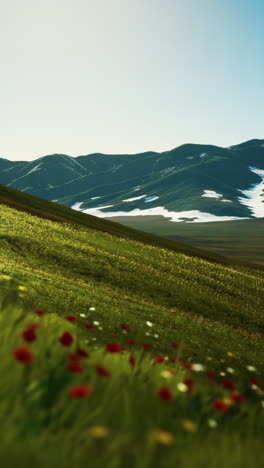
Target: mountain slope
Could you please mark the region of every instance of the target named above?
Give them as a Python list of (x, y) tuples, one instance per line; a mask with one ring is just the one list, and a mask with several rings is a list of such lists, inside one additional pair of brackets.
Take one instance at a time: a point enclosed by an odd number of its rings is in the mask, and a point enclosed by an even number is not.
[(228, 148), (206, 145), (186, 144), (172, 150), (161, 153), (150, 152), (132, 155), (113, 155), (95, 154), (73, 158), (69, 156), (57, 154), (43, 157), (34, 161), (15, 163), (9, 161), (0, 163), (0, 183), (37, 196), (76, 208), (101, 217), (124, 216), (160, 215), (172, 221), (221, 221), (244, 218), (264, 217), (263, 202), (264, 174), (264, 140), (252, 140), (245, 143)]

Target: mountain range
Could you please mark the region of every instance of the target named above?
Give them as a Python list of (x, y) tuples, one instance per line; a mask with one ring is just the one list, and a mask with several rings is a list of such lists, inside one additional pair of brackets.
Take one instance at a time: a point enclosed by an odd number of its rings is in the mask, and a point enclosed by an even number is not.
[(135, 216), (159, 216), (175, 222), (195, 222), (226, 221), (239, 219), (264, 217), (264, 140), (255, 139), (227, 148), (210, 145), (186, 144), (169, 151), (161, 152), (147, 152), (138, 154), (110, 155), (98, 153), (83, 156), (73, 157), (63, 154), (55, 154), (42, 157), (32, 161), (12, 161), (0, 158), (0, 183), (18, 190), (101, 217), (117, 217), (122, 223), (122, 217)]

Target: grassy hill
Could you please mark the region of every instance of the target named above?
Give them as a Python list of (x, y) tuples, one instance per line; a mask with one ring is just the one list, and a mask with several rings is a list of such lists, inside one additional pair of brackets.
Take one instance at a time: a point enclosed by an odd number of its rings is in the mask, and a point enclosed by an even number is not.
[[(94, 466), (155, 468), (179, 466), (186, 467), (239, 467), (257, 463), (263, 456), (261, 434), (263, 423), (259, 415), (263, 398), (261, 366), (264, 358), (263, 329), (264, 271), (235, 263), (204, 252), (83, 214), (5, 187), (0, 187), (0, 239), (1, 355), (0, 364), (2, 377), (0, 413), (2, 436), (0, 456), (2, 466), (45, 466), (81, 467), (91, 458)], [(40, 316), (39, 310), (47, 312)]]

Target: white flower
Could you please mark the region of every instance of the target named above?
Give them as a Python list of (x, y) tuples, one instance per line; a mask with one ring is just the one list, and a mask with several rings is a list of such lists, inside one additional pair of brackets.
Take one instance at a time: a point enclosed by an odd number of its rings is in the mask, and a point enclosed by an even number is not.
[(82, 318), (86, 318), (86, 314), (82, 313), (81, 313), (78, 315)]
[(232, 368), (228, 367), (226, 370), (228, 370), (226, 371), (230, 373), (233, 374), (235, 373), (235, 370)]
[(177, 384), (177, 387), (180, 392), (187, 392), (188, 390), (187, 384), (186, 386), (183, 382), (181, 382)]
[(93, 323), (96, 327), (97, 326), (101, 323), (97, 321), (93, 321)]
[(173, 378), (172, 377), (172, 375), (170, 371), (166, 370), (162, 371), (160, 375), (164, 378), (167, 379)]
[(154, 326), (153, 325), (153, 323), (149, 321), (146, 321), (146, 325), (150, 327)]
[(98, 330), (102, 331), (103, 329), (103, 327), (98, 327)]
[(157, 338), (155, 339), (159, 338), (159, 335), (158, 334), (154, 334), (154, 338)]
[(211, 428), (216, 428), (218, 425), (217, 421), (213, 419), (208, 419), (208, 426)]
[(89, 310), (91, 311), (95, 311), (96, 310), (95, 307), (90, 307)]
[(247, 365), (249, 366), (246, 366), (247, 370), (251, 372), (256, 372), (256, 367), (251, 365)]
[(201, 372), (205, 370), (204, 366), (202, 364), (196, 363), (194, 364), (192, 364), (192, 370), (194, 370), (196, 372)]
[(93, 337), (92, 340), (95, 341), (96, 341), (96, 337)]

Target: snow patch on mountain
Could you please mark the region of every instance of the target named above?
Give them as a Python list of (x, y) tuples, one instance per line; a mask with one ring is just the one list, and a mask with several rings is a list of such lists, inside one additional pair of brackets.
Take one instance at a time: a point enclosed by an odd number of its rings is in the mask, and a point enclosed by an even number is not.
[(141, 199), (145, 197), (146, 197), (146, 195), (142, 195), (140, 196), (131, 198), (122, 200), (124, 202), (129, 202)]
[(252, 213), (256, 218), (260, 218), (264, 217), (264, 170), (255, 167), (249, 166), (249, 169), (254, 173), (258, 175), (263, 180), (258, 184), (253, 184), (249, 189), (243, 190), (238, 190), (246, 197), (239, 197), (238, 199), (240, 203), (245, 205), (249, 207)]
[(143, 201), (146, 202), (151, 202), (159, 198), (159, 196), (152, 196), (147, 198)]
[(200, 153), (200, 158), (202, 158), (206, 156), (206, 153)]
[(203, 197), (214, 198), (218, 199), (223, 197), (223, 195), (216, 192), (212, 190), (204, 190), (204, 192), (201, 196)]
[(37, 165), (30, 170), (24, 177), (29, 175), (33, 173), (34, 172), (35, 172), (41, 169), (41, 163)]
[(188, 156), (190, 157), (186, 157), (186, 159), (190, 160), (194, 159), (193, 156)]
[(170, 221), (175, 222), (207, 222), (224, 221), (228, 221), (240, 219), (247, 219), (243, 218), (228, 216), (218, 216), (208, 213), (197, 210), (193, 210), (177, 212), (168, 211), (165, 207), (158, 207), (142, 210), (137, 208), (127, 212), (125, 211), (118, 211), (104, 212), (101, 210), (114, 206), (112, 205), (104, 206), (81, 210), (80, 207), (82, 203), (77, 203), (72, 206), (73, 209), (92, 215), (102, 218), (120, 217), (135, 216), (162, 216), (165, 218), (169, 218)]

